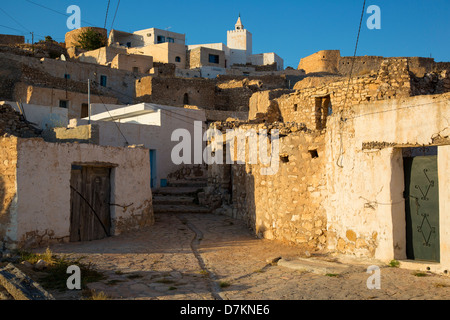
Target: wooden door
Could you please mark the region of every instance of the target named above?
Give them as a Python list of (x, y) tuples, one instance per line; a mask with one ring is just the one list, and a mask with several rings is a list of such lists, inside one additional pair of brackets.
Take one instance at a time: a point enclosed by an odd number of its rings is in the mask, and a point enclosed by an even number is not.
[(102, 239), (110, 235), (111, 222), (110, 209), (110, 168), (81, 166), (73, 166), (71, 176), (71, 206), (70, 229), (70, 241), (74, 242), (79, 241), (89, 241)]
[(440, 262), (440, 256), (439, 219), (439, 198), (438, 181), (437, 156), (416, 156), (418, 157), (404, 158), (405, 182), (405, 189), (406, 229), (407, 245), (406, 249), (408, 259)]

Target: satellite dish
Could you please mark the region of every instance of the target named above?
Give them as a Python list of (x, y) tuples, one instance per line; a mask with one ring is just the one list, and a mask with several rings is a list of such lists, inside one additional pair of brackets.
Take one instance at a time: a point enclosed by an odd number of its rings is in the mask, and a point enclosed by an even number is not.
[(66, 58), (64, 54), (62, 54), (60, 58), (61, 61), (66, 61)]

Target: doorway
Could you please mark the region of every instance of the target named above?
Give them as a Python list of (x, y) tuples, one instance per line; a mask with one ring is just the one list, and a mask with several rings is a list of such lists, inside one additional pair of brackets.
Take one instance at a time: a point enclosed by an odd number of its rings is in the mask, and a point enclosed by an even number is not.
[(110, 236), (111, 222), (110, 204), (111, 194), (111, 187), (110, 180), (111, 168), (103, 167), (84, 166), (72, 165), (70, 185), (71, 191), (70, 237), (70, 241), (73, 242), (99, 240)]
[(151, 183), (151, 188), (156, 188), (157, 186), (157, 177), (156, 158), (156, 150), (150, 150), (150, 165)]
[(406, 254), (408, 259), (425, 261), (440, 262), (439, 212), (439, 195), (438, 172), (437, 149), (432, 147), (425, 150), (418, 150), (410, 149), (408, 155), (403, 157), (405, 184), (405, 202), (406, 224)]

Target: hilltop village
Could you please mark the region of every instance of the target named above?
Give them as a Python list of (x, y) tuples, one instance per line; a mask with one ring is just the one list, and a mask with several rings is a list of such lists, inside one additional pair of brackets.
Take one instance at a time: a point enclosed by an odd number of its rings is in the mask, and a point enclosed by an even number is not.
[[(283, 59), (276, 53), (254, 53), (251, 34), (240, 17), (227, 35), (227, 43), (187, 44), (185, 34), (153, 28), (132, 32), (86, 27), (67, 32), (64, 44), (49, 39), (28, 45), (21, 36), (0, 35), (0, 249), (45, 247), (50, 244), (97, 240), (152, 226), (159, 213), (198, 213), (224, 215), (244, 221), (256, 237), (309, 246), (313, 252), (332, 252), (359, 258), (372, 258), (382, 260), (433, 261), (432, 271), (443, 272), (450, 267), (450, 128), (450, 63), (422, 57), (341, 56), (340, 50), (323, 50), (299, 59), (298, 68), (285, 67)], [(209, 164), (195, 161), (195, 139), (209, 129), (226, 134), (232, 130), (277, 132), (279, 152), (271, 155), (278, 167), (272, 174), (261, 174), (268, 164), (243, 160), (233, 153), (230, 159)], [(180, 129), (191, 137), (192, 162), (174, 163), (172, 153), (180, 141), (173, 138), (173, 132)], [(80, 40), (88, 35), (99, 39), (101, 45), (91, 50), (80, 47)], [(216, 142), (202, 140), (201, 150), (211, 143), (214, 156), (227, 147)]]

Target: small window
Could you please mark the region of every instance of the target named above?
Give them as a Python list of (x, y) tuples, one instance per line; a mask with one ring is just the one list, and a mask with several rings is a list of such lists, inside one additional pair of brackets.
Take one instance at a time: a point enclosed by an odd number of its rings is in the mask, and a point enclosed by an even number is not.
[(157, 36), (157, 41), (158, 45), (160, 43), (164, 43), (166, 42), (165, 37), (166, 36)]
[(168, 37), (167, 38), (167, 42), (172, 43), (174, 43), (174, 38)]
[(68, 73), (64, 74), (64, 78), (66, 79), (70, 79), (70, 74), (66, 74)]
[(298, 110), (298, 104), (294, 104), (294, 111), (297, 112)]
[(131, 42), (127, 42), (127, 47), (130, 48), (131, 48)]
[(64, 108), (67, 109), (69, 104), (69, 101), (67, 100), (60, 100), (59, 102), (59, 106), (60, 108)]
[(219, 55), (209, 54), (209, 61), (210, 63), (219, 64)]
[(151, 33), (147, 33), (147, 37), (151, 37), (153, 35)]
[(100, 77), (100, 84), (101, 86), (106, 87), (107, 83), (107, 76), (103, 75), (102, 75)]
[(315, 150), (309, 150), (309, 151), (311, 158), (315, 159), (319, 157), (317, 149), (313, 149)]
[(178, 55), (175, 59), (175, 62), (181, 62), (181, 59)]

